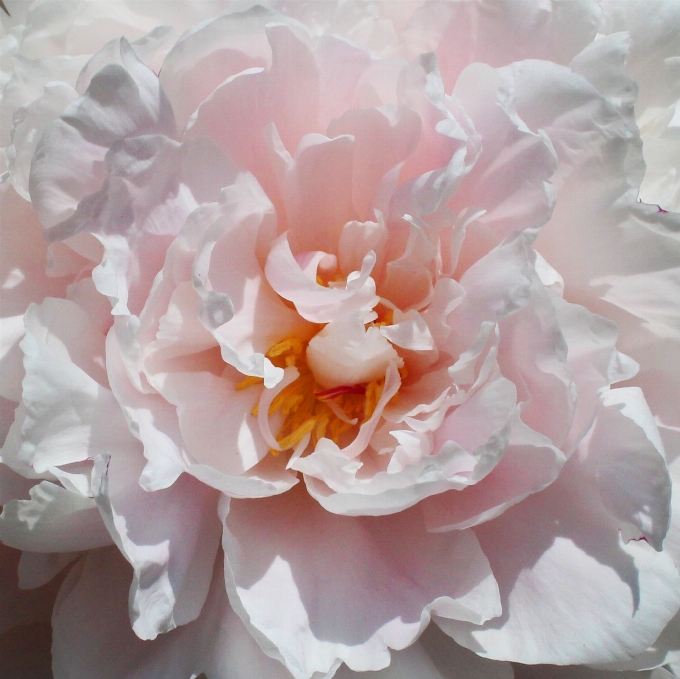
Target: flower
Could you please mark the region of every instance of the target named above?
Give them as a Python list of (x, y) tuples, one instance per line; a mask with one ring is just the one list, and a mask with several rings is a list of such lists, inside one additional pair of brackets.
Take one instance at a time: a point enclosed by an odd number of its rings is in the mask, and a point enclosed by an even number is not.
[[(671, 524), (671, 476), (677, 476), (677, 326), (678, 214), (639, 201), (662, 193), (673, 175), (661, 162), (645, 175), (638, 120), (650, 119), (656, 136), (672, 116), (649, 104), (663, 89), (643, 77), (639, 44), (668, 61), (668, 43), (633, 6), (560, 1), (548, 12), (539, 2), (295, 3), (204, 5), (160, 4), (170, 29), (143, 3), (68, 5), (68, 20), (55, 19), (51, 2), (35, 2), (8, 37), (16, 68), (5, 86), (0, 114), (12, 121), (3, 186), (3, 414), (7, 432), (0, 463), (0, 541), (22, 552), (18, 580), (49, 608), (54, 591), (52, 665), (55, 679), (160, 676), (346, 678), (373, 670), (383, 676), (554, 676), (543, 665), (591, 665), (598, 671), (647, 669), (677, 661), (680, 585), (677, 519)], [(642, 78), (647, 109), (636, 109), (632, 75)], [(20, 611), (31, 599), (5, 584)], [(53, 36), (51, 53), (35, 54), (45, 34)]]

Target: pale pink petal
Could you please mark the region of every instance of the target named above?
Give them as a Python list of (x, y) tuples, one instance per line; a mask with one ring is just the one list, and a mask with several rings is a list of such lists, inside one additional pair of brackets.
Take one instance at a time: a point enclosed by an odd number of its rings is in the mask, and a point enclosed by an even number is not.
[(293, 335), (305, 339), (311, 336), (313, 327), (287, 306), (274, 292), (265, 278), (259, 257), (263, 247), (274, 234), (275, 222), (271, 204), (253, 176), (242, 172), (230, 186), (224, 189), (218, 216), (215, 220), (204, 225), (204, 235), (198, 246), (192, 273), (192, 282), (201, 299), (198, 317), (219, 343), (223, 360), (245, 374), (264, 377), (266, 386), (271, 388), (281, 377), (281, 371), (262, 355), (277, 342)]
[(463, 488), (426, 498), (422, 504), (423, 512), (428, 530), (437, 531), (466, 528), (491, 520), (532, 493), (542, 490), (556, 479), (565, 461), (564, 455), (547, 439), (529, 428), (519, 420), (514, 422), (512, 430), (502, 456), (494, 468), (479, 482)]
[(485, 385), (479, 389), (467, 400), (449, 413), (434, 434), (433, 446), (436, 450), (452, 441), (479, 459), (479, 463), (472, 477), (474, 481), (480, 480), (493, 468), (499, 459), (508, 440), (513, 421), (517, 414), (517, 393), (514, 384), (496, 371)]
[(550, 438), (557, 447), (563, 446), (572, 427), (578, 396), (589, 398), (586, 394), (575, 394), (572, 382), (573, 375), (569, 361), (571, 349), (564, 337), (551, 297), (537, 277), (533, 273), (528, 304), (500, 322), (500, 337), (498, 361), (503, 374), (515, 383), (518, 391), (517, 401), (522, 404), (522, 420), (536, 431)]
[[(477, 655), (465, 648), (458, 645), (440, 631), (435, 625), (431, 624), (415, 644), (401, 651), (396, 651), (391, 654), (390, 665), (384, 669), (370, 674), (371, 679), (410, 679), (414, 677), (421, 679), (513, 679), (513, 669), (509, 663), (488, 660)], [(366, 675), (350, 671), (345, 665), (334, 675), (334, 679), (360, 679)]]
[(567, 358), (577, 396), (572, 425), (568, 440), (564, 446), (565, 452), (570, 455), (591, 426), (598, 406), (600, 389), (612, 383), (633, 377), (637, 371), (637, 364), (616, 350), (618, 334), (615, 324), (603, 317), (592, 313), (582, 306), (571, 304), (552, 294), (552, 301), (559, 319), (560, 327), (568, 346)]
[(660, 551), (670, 520), (671, 481), (666, 466), (664, 450), (656, 424), (642, 393), (637, 387), (619, 388), (603, 393), (592, 431), (587, 436), (578, 452), (587, 470), (594, 479), (604, 504), (618, 519), (634, 526), (654, 548)]
[[(18, 625), (25, 625), (38, 622), (49, 622), (56, 591), (53, 585), (30, 591), (20, 589), (17, 574), (21, 552), (0, 544), (0, 634)], [(4, 643), (0, 648), (5, 649)]]
[(428, 3), (415, 12), (402, 34), (402, 41), (408, 55), (435, 50), (449, 92), (462, 71), (471, 62), (484, 62), (496, 67), (521, 59), (547, 59), (559, 63), (566, 63), (586, 45), (592, 41), (597, 31), (599, 15), (597, 3), (590, 0), (559, 0), (548, 5), (538, 0), (502, 0), (491, 12), (484, 3), (436, 3), (433, 7)]
[[(276, 498), (253, 501), (232, 500), (231, 507), (223, 506), (224, 520), (225, 577), (232, 604), (266, 652), (283, 660), (294, 677), (305, 678), (334, 669), (343, 659), (353, 671), (379, 670), (390, 662), (389, 648), (400, 649), (410, 645), (426, 625), (431, 612), (462, 619), (480, 621), (499, 614), (496, 585), (472, 533), (463, 531), (436, 536), (425, 533), (417, 510), (396, 517), (366, 518), (339, 517), (323, 511), (301, 488)], [(450, 568), (441, 568), (442, 563), (451, 563)]]
[(53, 669), (55, 679), (75, 679), (82, 676), (95, 676), (99, 679), (148, 679), (154, 675), (168, 679), (183, 679), (206, 672), (210, 679), (231, 679), (235, 676), (286, 679), (290, 677), (281, 664), (264, 655), (229, 605), (224, 587), (221, 559), (218, 559), (204, 609), (197, 620), (150, 641), (142, 641), (132, 632), (127, 609), (127, 592), (133, 572), (115, 549), (92, 551), (71, 570), (62, 588), (54, 613)]
[(357, 108), (346, 111), (342, 116), (332, 121), (328, 128), (328, 136), (352, 135), (355, 139), (352, 179), (352, 202), (359, 219), (373, 219), (372, 207), (378, 190), (386, 173), (404, 160), (414, 149), (420, 132), (421, 122), (417, 114), (408, 108), (382, 107), (380, 108)]
[[(74, 87), (79, 73), (87, 60), (87, 56), (69, 56), (61, 54), (44, 59), (33, 59), (19, 54), (13, 55), (11, 77), (5, 87), (0, 105), (0, 138), (4, 147), (9, 145), (15, 111), (27, 106), (42, 96), (46, 83), (59, 82)], [(62, 113), (57, 111), (55, 117)]]
[(207, 372), (185, 373), (169, 373), (164, 379), (162, 393), (169, 402), (176, 406), (179, 426), (187, 452), (193, 462), (207, 465), (227, 475), (239, 475), (251, 468), (268, 454), (269, 446), (262, 437), (257, 420), (251, 413), (259, 398), (261, 389), (253, 387), (241, 390), (236, 390), (236, 382), (228, 377), (218, 377)]
[(539, 227), (549, 219), (554, 205), (554, 192), (548, 182), (557, 167), (557, 160), (548, 137), (540, 131), (532, 133), (518, 116), (515, 108), (513, 91), (503, 87), (498, 72), (484, 64), (476, 64), (464, 70), (456, 84), (454, 96), (459, 99), (481, 140), (481, 154), (449, 205), (457, 211), (472, 207), (486, 212), (475, 221), (475, 228), (485, 227), (492, 230), (498, 238), (504, 238), (523, 229)]
[(93, 271), (93, 278), (99, 291), (109, 297), (114, 305), (112, 314), (139, 313), (144, 305), (156, 274), (161, 269), (166, 250), (190, 213), (201, 203), (218, 200), (221, 188), (230, 183), (237, 171), (234, 165), (206, 140), (192, 140), (181, 145), (162, 136), (146, 136), (117, 143), (106, 156), (107, 177), (101, 189), (81, 201), (74, 214), (49, 232), (50, 239), (61, 239), (82, 232), (94, 233), (104, 246), (103, 263)]
[(528, 234), (523, 234), (501, 243), (469, 267), (458, 281), (465, 292), (465, 296), (447, 319), (447, 323), (457, 331), (450, 335), (448, 343), (456, 353), (468, 348), (476, 338), (483, 322), (497, 322), (527, 305), (530, 298), (532, 268)]
[[(17, 473), (3, 461), (0, 465), (0, 506), (14, 499), (29, 499), (29, 491), (32, 486), (36, 484), (35, 480), (26, 478), (26, 477)], [(3, 454), (6, 454), (3, 449)]]
[(322, 132), (318, 119), (320, 103), (320, 78), (319, 69), (309, 44), (309, 36), (303, 28), (274, 23), (266, 29), (272, 52), (272, 65), (269, 73), (268, 98), (270, 120), (275, 124), (286, 149), (292, 154), (308, 132)]
[[(18, 459), (40, 474), (50, 471), (61, 465), (82, 462), (100, 454), (135, 444), (108, 385), (103, 356), (104, 338), (100, 331), (77, 305), (70, 301), (48, 298), (39, 306), (32, 306), (26, 314), (27, 333), (21, 344), (25, 357), (26, 376), (24, 380), (23, 401), (25, 412), (21, 425), (20, 446), (17, 452)], [(80, 473), (89, 476), (89, 470), (84, 469)]]
[(378, 299), (375, 293), (375, 284), (370, 275), (375, 263), (375, 255), (370, 252), (364, 257), (360, 271), (352, 272), (347, 278), (345, 287), (328, 288), (310, 279), (293, 256), (287, 234), (283, 234), (274, 243), (269, 254), (265, 268), (265, 274), (270, 285), (280, 296), (292, 302), (301, 316), (308, 321), (315, 323), (326, 323), (348, 313), (371, 310), (377, 303)]
[(50, 82), (45, 85), (43, 94), (15, 116), (12, 129), (12, 142), (6, 150), (6, 156), (8, 168), (13, 186), (24, 199), (29, 200), (29, 178), (31, 162), (38, 143), (46, 126), (61, 115), (68, 105), (78, 98), (78, 94), (72, 86), (62, 82)]
[(36, 589), (50, 582), (65, 568), (80, 556), (80, 552), (67, 552), (45, 553), (23, 551), (19, 560), (18, 575), (20, 588), (27, 590)]
[(49, 481), (43, 481), (30, 489), (30, 500), (12, 500), (5, 504), (0, 519), (0, 541), (17, 549), (39, 552), (71, 552), (97, 548), (111, 543), (111, 538), (106, 529), (94, 500), (79, 493), (70, 491)]
[[(177, 31), (170, 25), (157, 25), (144, 35), (129, 43), (138, 59), (156, 73), (164, 62), (164, 58), (177, 39)], [(125, 38), (115, 37), (98, 50), (87, 62), (78, 75), (76, 88), (81, 94), (85, 93), (92, 79), (99, 70), (112, 63), (125, 65), (122, 55), (125, 48), (121, 47), (121, 43)]]
[(19, 342), (24, 333), (23, 313), (32, 302), (41, 302), (46, 296), (63, 297), (68, 279), (48, 277), (45, 273), (47, 261), (47, 245), (42, 235), (42, 228), (28, 202), (22, 199), (7, 181), (0, 188), (0, 200), (3, 217), (2, 224), (2, 256), (0, 260), (0, 279), (2, 283), (2, 293), (0, 300), (0, 395), (15, 402), (20, 400), (21, 384), (24, 374)]
[(296, 253), (320, 250), (334, 254), (343, 225), (358, 217), (352, 204), (352, 191), (355, 141), (347, 134), (330, 139), (320, 134), (307, 134), (301, 139), (292, 162), (286, 171), (283, 183), (283, 193), (292, 246)]
[[(144, 455), (148, 462), (140, 476), (139, 483), (146, 490), (152, 492), (172, 485), (187, 466), (182, 439), (177, 420), (176, 408), (157, 393), (143, 393), (132, 380), (126, 368), (125, 353), (133, 354), (135, 346), (117, 324), (107, 337), (107, 365), (112, 391), (129, 424), (130, 429), (143, 445)], [(134, 364), (134, 356), (128, 356), (128, 361)]]
[(438, 621), (445, 631), (460, 643), (486, 657), (529, 663), (604, 663), (631, 657), (643, 651), (654, 641), (680, 605), (680, 577), (668, 554), (657, 552), (643, 541), (624, 542), (621, 537), (621, 523), (612, 516), (589, 486), (589, 474), (573, 455), (556, 481), (547, 489), (530, 497), (498, 518), (475, 529), (500, 584), (504, 615), (479, 627), (450, 621)]
[[(164, 61), (159, 77), (175, 112), (179, 127), (183, 126), (198, 107), (219, 86), (227, 79), (249, 68), (268, 66), (271, 59), (271, 52), (264, 29), (267, 23), (286, 19), (281, 15), (260, 5), (243, 11), (231, 12), (191, 29), (178, 40)], [(228, 116), (225, 116), (225, 123), (229, 122)]]
[(171, 135), (174, 129), (172, 110), (153, 73), (140, 62), (126, 41), (121, 41), (121, 57), (125, 66), (114, 64), (105, 67), (93, 78), (85, 95), (67, 108), (61, 118), (49, 124), (39, 143), (31, 169), (29, 189), (37, 214), (45, 226), (50, 228), (72, 215), (80, 199), (100, 188), (104, 177), (101, 165), (107, 150), (114, 142), (127, 136), (160, 132)]
[(219, 525), (216, 512), (217, 492), (188, 476), (182, 476), (169, 488), (150, 493), (140, 488), (138, 480), (144, 465), (144, 459), (139, 449), (114, 451), (110, 457), (97, 456), (93, 476), (93, 488), (98, 507), (112, 537), (134, 569), (134, 577), (130, 592), (130, 613), (134, 631), (141, 639), (154, 639), (157, 635), (194, 620), (199, 614), (207, 596), (215, 556), (219, 543)]

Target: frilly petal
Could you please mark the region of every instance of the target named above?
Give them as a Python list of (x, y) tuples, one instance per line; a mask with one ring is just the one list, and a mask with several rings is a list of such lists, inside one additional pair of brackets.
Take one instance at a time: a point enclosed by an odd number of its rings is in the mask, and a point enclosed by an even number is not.
[[(396, 517), (366, 518), (341, 517), (325, 512), (300, 488), (277, 498), (254, 502), (232, 500), (230, 508), (223, 502), (226, 586), (233, 606), (266, 653), (282, 660), (294, 677), (306, 678), (332, 671), (343, 660), (355, 671), (377, 670), (389, 664), (389, 648), (401, 649), (411, 644), (427, 624), (430, 612), (461, 619), (479, 621), (499, 614), (496, 585), (472, 532), (461, 531), (435, 537), (424, 532), (417, 510)], [(451, 562), (451, 568), (441, 569), (443, 562)], [(399, 544), (409, 545), (403, 552)], [(323, 593), (317, 590), (323, 581)], [(285, 618), (277, 613), (286, 610)]]

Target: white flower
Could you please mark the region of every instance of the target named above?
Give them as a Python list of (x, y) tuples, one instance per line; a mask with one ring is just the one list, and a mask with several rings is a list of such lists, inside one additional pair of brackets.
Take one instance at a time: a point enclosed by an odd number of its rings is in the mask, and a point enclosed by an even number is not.
[[(680, 423), (677, 413), (680, 244), (672, 168), (655, 154), (655, 141), (673, 136), (673, 103), (642, 55), (649, 54), (673, 76), (680, 24), (660, 32), (635, 4), (533, 1), (373, 3), (57, 3), (45, 0), (18, 9), (4, 44), (13, 58), (0, 105), (0, 116), (10, 123), (3, 185), (2, 414), (6, 437), (0, 460), (0, 541), (22, 552), (18, 578), (49, 606), (55, 589), (52, 658), (55, 679), (288, 677), (318, 679), (375, 671), (382, 677), (547, 677), (560, 664), (585, 677), (609, 670), (644, 670), (677, 661), (680, 584), (677, 520), (669, 527)], [(30, 598), (5, 585), (15, 609), (5, 624), (18, 624)], [(659, 3), (673, 24), (673, 4)]]

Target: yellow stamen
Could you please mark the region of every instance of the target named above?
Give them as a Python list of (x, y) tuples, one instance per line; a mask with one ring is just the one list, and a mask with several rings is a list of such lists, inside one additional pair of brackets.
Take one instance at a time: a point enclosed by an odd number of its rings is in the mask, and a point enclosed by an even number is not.
[(277, 440), (281, 448), (284, 450), (292, 448), (307, 434), (313, 430), (317, 423), (316, 419), (312, 418), (309, 418), (299, 426), (289, 435)]
[(296, 337), (285, 339), (275, 344), (267, 351), (266, 356), (271, 359), (291, 352), (297, 356), (301, 355), (306, 346), (306, 342)]
[[(328, 437), (338, 445), (343, 434), (371, 418), (384, 390), (384, 378), (347, 389), (325, 390), (319, 387), (307, 365), (305, 353), (307, 342), (299, 338), (291, 337), (278, 342), (267, 351), (266, 356), (278, 367), (296, 367), (300, 373), (298, 378), (281, 390), (271, 402), (268, 412), (270, 416), (280, 412), (283, 417), (283, 422), (275, 438), (282, 450), (291, 450), (307, 435), (311, 433), (311, 442), (314, 446), (321, 438)], [(352, 424), (338, 417), (326, 402), (331, 399), (344, 412), (348, 420), (356, 420), (358, 424)], [(240, 390), (263, 382), (262, 378), (248, 376), (236, 386)], [(381, 316), (378, 325), (392, 324), (393, 312), (388, 309)], [(257, 405), (251, 411), (253, 416), (258, 416), (259, 409)], [(270, 449), (272, 456), (278, 456), (280, 451)], [(401, 368), (399, 373), (405, 378), (406, 368)]]
[(263, 384), (263, 378), (253, 376), (249, 376), (240, 382), (236, 387), (237, 390), (241, 390), (256, 384)]

